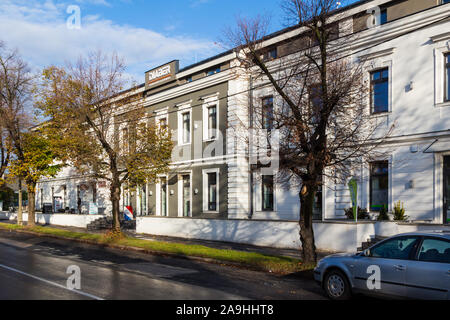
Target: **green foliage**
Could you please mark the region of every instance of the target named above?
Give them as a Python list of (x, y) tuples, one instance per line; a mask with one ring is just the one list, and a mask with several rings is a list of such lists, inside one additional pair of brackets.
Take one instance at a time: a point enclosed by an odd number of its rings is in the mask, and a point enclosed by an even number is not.
[[(361, 220), (368, 218), (368, 210), (364, 208), (365, 209), (358, 207), (358, 219), (362, 219)], [(355, 218), (353, 213), (353, 209), (352, 207), (344, 210), (345, 212), (346, 217), (350, 220), (355, 220)]]
[(20, 177), (25, 180), (30, 191), (34, 192), (35, 184), (43, 177), (55, 177), (61, 168), (61, 165), (55, 164), (56, 156), (53, 150), (50, 140), (48, 139), (38, 131), (34, 131), (32, 132), (23, 133), (21, 146), (22, 150), (23, 158), (21, 159), (18, 157), (11, 161), (8, 174), (10, 178), (15, 178)]
[(379, 214), (377, 218), (378, 221), (388, 221), (390, 220), (389, 217), (388, 213), (387, 206), (384, 205), (381, 209)]
[(395, 222), (396, 221), (404, 221), (408, 220), (409, 216), (406, 215), (405, 212), (404, 204), (399, 201), (396, 204), (395, 202), (393, 213)]

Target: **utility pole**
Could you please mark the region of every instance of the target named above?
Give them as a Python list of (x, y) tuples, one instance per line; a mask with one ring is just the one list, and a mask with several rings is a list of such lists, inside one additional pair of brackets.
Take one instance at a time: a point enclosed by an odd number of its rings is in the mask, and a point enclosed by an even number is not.
[(22, 181), (19, 177), (19, 185), (18, 202), (19, 200), (18, 213), (17, 219), (18, 221), (18, 225), (22, 226), (23, 224), (23, 216), (22, 199)]

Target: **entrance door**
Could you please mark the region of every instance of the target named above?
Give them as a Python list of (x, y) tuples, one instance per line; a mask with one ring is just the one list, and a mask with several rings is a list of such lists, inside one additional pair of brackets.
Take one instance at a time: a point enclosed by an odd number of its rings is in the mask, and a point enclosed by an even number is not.
[(446, 224), (450, 223), (450, 156), (445, 156), (444, 159), (444, 224)]

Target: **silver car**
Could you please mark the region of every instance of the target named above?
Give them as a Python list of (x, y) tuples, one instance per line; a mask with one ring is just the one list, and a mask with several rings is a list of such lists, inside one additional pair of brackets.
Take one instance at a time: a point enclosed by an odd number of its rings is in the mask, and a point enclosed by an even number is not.
[(392, 298), (428, 299), (439, 300), (450, 300), (450, 234), (439, 232), (434, 233), (411, 233), (394, 236), (378, 243), (361, 253), (355, 254), (336, 254), (321, 259), (314, 271), (314, 278), (322, 287), (330, 299), (337, 300), (349, 299), (355, 293), (361, 293), (385, 296)]

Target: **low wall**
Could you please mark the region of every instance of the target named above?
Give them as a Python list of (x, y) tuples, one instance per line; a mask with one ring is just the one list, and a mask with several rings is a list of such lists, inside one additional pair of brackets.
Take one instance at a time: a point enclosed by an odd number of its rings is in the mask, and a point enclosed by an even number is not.
[[(222, 241), (280, 248), (300, 249), (299, 228), (298, 222), (285, 221), (229, 220), (187, 219), (178, 218), (138, 217), (136, 233), (195, 239)], [(332, 251), (347, 251), (352, 252), (373, 234), (374, 222), (362, 223), (357, 224), (345, 222), (316, 222), (314, 226), (316, 247), (321, 250)]]
[[(86, 228), (88, 224), (104, 216), (101, 215), (87, 215), (65, 214), (36, 214), (36, 223), (42, 224), (46, 224), (62, 226), (69, 226), (73, 227)], [(7, 220), (17, 220), (17, 213), (4, 213), (0, 213), (0, 219)], [(23, 212), (23, 220), (26, 221), (28, 220), (28, 214)]]
[(388, 237), (398, 234), (414, 232), (431, 232), (440, 230), (444, 230), (450, 232), (450, 225), (446, 225), (424, 224), (416, 223), (394, 222), (377, 222), (375, 225), (375, 233), (377, 236)]
[[(299, 231), (298, 222), (288, 221), (246, 220), (220, 220), (150, 217), (138, 217), (136, 233), (195, 239), (221, 241), (272, 247), (296, 249), (300, 248)], [(349, 252), (355, 252), (362, 243), (375, 236), (388, 237), (402, 233), (421, 231), (450, 230), (450, 226), (427, 224), (413, 224), (398, 222), (363, 221), (356, 223), (349, 221), (318, 221), (313, 224), (317, 249), (326, 251)]]

